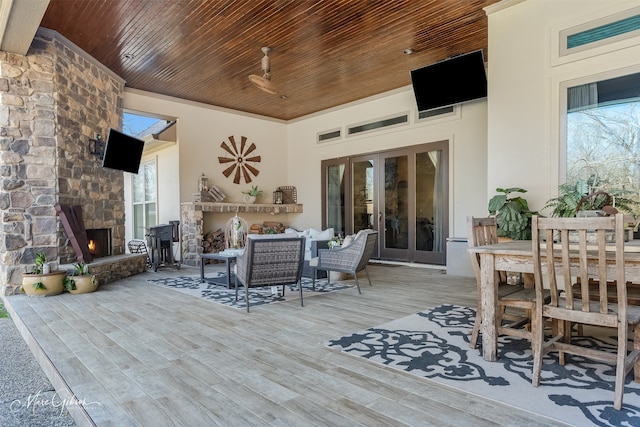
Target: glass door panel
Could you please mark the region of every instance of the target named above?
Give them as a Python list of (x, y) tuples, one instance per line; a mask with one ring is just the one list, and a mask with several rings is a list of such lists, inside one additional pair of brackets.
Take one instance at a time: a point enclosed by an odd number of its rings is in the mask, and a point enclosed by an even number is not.
[(440, 141), (395, 150), (322, 161), (323, 227), (333, 227), (336, 233), (353, 234), (367, 227), (379, 231), (379, 238), (376, 257), (383, 259), (411, 262), (421, 262), (442, 265), (446, 264), (445, 242), (448, 232), (448, 141)]
[(323, 212), (323, 223), (326, 228), (333, 228), (336, 234), (340, 233), (344, 234), (350, 232), (350, 230), (346, 223), (348, 207), (346, 201), (345, 185), (347, 178), (346, 174), (347, 170), (347, 162), (343, 160), (332, 164), (323, 165), (323, 197), (325, 208)]
[(374, 211), (374, 159), (368, 159), (359, 160), (358, 158), (352, 159), (352, 202), (353, 234), (363, 229), (370, 229), (374, 228), (374, 222), (375, 218)]
[(383, 197), (384, 205), (384, 249), (409, 249), (409, 194), (408, 189), (409, 169), (409, 160), (407, 155), (400, 156), (386, 157), (384, 161), (383, 169), (384, 173), (384, 193)]
[(444, 241), (445, 207), (442, 201), (447, 199), (442, 194), (444, 186), (442, 160), (443, 156), (441, 149), (432, 151), (416, 153), (416, 172), (415, 215), (416, 243), (415, 248), (418, 253), (415, 258), (420, 259), (420, 252), (433, 252), (431, 259), (443, 257)]

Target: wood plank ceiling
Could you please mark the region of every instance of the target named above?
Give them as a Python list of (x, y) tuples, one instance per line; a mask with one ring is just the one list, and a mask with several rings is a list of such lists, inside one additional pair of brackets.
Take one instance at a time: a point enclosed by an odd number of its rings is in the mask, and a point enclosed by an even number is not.
[[(458, 54), (483, 49), (487, 60), (487, 17), (482, 9), (498, 0), (174, 0), (52, 0), (40, 25), (59, 32), (107, 67), (126, 80), (128, 87), (285, 120), (295, 118), (411, 84), (409, 71)], [(271, 46), (271, 79), (279, 94), (272, 95), (255, 88), (248, 79), (249, 74), (261, 75), (262, 46)], [(402, 52), (410, 48), (415, 53), (408, 55)]]

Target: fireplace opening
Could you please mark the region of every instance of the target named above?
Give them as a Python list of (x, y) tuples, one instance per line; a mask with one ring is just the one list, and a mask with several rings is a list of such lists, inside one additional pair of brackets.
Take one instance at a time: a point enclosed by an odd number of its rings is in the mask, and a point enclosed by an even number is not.
[(87, 229), (86, 231), (88, 242), (89, 251), (94, 258), (105, 257), (111, 255), (111, 229), (104, 228), (102, 229)]

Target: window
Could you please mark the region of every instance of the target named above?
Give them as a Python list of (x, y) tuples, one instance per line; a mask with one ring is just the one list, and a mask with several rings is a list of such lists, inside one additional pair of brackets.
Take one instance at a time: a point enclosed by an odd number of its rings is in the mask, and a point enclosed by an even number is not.
[(637, 37), (640, 33), (640, 8), (637, 7), (620, 13), (564, 30), (560, 31), (560, 55), (563, 56), (592, 49)]
[(622, 189), (630, 191), (636, 199), (640, 193), (640, 73), (636, 73), (569, 87), (567, 91), (566, 178), (566, 182), (571, 183), (583, 180), (594, 183), (596, 187), (607, 189)]
[[(133, 237), (136, 239), (145, 239), (146, 230), (152, 226), (157, 225), (157, 195), (156, 184), (157, 170), (155, 160), (144, 162), (140, 165), (139, 174), (132, 174), (132, 193), (133, 215)], [(169, 121), (155, 117), (151, 117), (131, 112), (125, 112), (123, 116), (123, 132), (140, 139), (146, 140), (148, 136), (166, 127)]]
[(150, 226), (157, 225), (156, 167), (155, 161), (149, 161), (141, 164), (139, 174), (132, 174), (133, 214), (134, 239), (144, 239), (146, 231)]

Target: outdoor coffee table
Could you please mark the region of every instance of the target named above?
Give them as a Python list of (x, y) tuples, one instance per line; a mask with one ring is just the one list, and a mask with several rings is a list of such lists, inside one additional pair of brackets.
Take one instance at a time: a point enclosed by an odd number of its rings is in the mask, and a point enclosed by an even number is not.
[(200, 268), (201, 282), (205, 282), (204, 273), (204, 261), (207, 259), (212, 259), (225, 261), (226, 267), (226, 278), (228, 290), (232, 288), (231, 277), (231, 263), (236, 261), (236, 254), (225, 254), (221, 252), (218, 253), (205, 253), (201, 254), (201, 264)]

